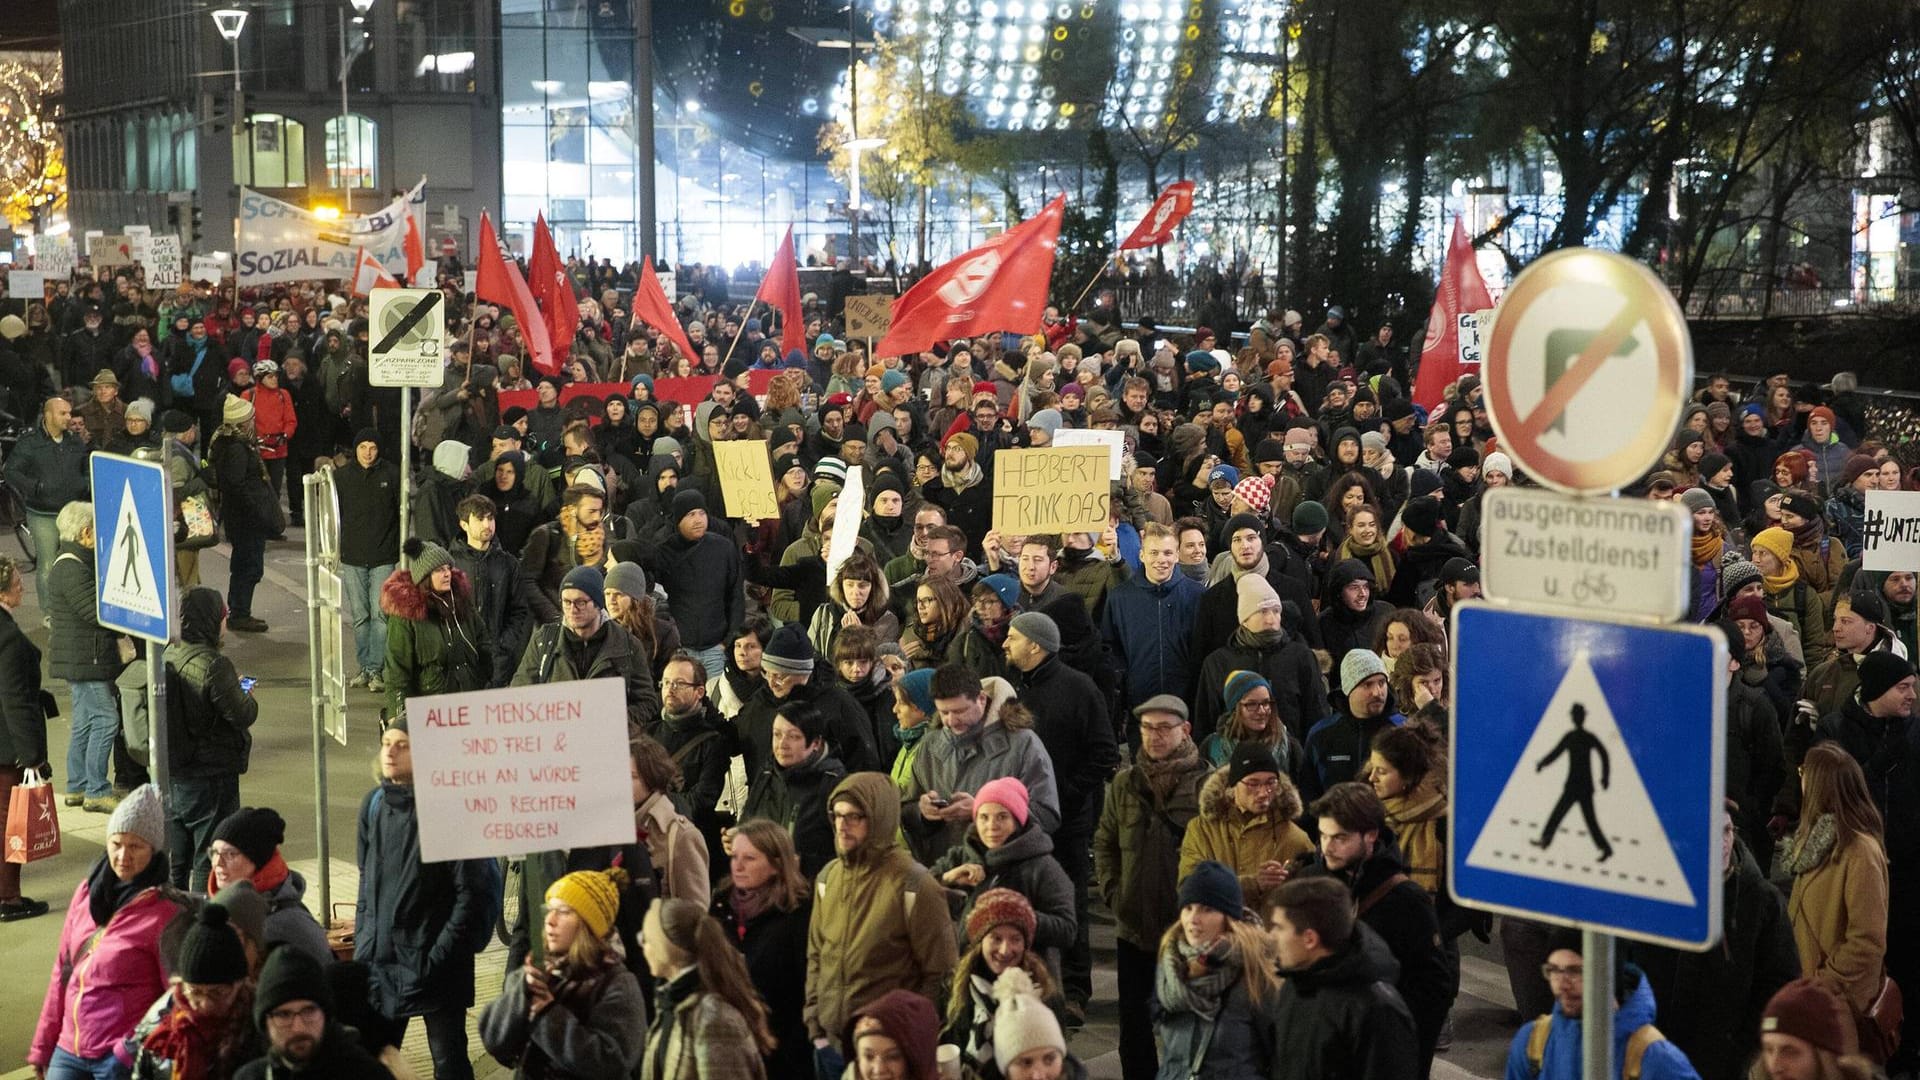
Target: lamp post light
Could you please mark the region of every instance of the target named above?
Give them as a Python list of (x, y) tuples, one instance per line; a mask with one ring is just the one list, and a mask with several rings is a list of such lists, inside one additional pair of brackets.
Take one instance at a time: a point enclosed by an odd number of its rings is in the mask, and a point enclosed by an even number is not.
[(245, 10), (234, 8), (223, 8), (211, 12), (219, 35), (231, 45), (233, 60), (233, 120), (235, 134), (239, 131), (241, 124), (241, 72), (239, 52), (239, 38), (250, 14)]
[[(358, 131), (352, 123), (349, 108), (349, 69), (352, 58), (348, 46), (348, 26), (349, 18), (346, 7), (342, 7), (340, 13), (340, 74), (341, 114), (340, 125), (334, 144), (334, 164), (346, 211), (352, 213), (353, 185), (348, 176), (348, 142), (351, 132), (354, 148), (358, 150)], [(357, 25), (362, 24), (376, 0), (349, 0), (352, 11), (351, 21)]]

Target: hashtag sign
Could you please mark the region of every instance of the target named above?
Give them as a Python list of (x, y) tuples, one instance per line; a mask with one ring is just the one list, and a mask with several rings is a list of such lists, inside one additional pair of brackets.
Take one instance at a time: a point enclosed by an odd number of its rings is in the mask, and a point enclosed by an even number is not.
[(1886, 524), (1886, 515), (1881, 511), (1870, 509), (1865, 512), (1862, 527), (1863, 550), (1872, 550), (1877, 548), (1885, 532)]

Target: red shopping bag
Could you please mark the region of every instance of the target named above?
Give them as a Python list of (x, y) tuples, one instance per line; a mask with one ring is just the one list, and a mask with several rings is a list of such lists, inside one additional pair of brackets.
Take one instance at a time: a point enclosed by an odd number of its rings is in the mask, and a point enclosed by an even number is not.
[(56, 808), (57, 802), (53, 786), (40, 778), (35, 770), (28, 769), (22, 783), (13, 788), (8, 809), (4, 839), (6, 862), (23, 864), (57, 856), (61, 849), (61, 837)]

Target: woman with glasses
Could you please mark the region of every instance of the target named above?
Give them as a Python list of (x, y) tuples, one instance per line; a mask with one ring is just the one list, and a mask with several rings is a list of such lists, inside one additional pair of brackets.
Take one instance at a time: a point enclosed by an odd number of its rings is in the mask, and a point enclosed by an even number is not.
[[(913, 614), (901, 643), (909, 662), (916, 668), (936, 668), (948, 661), (950, 652), (968, 616), (968, 604), (957, 586), (947, 579), (924, 579), (916, 586), (913, 604)], [(947, 540), (935, 540), (934, 543), (947, 544)]]
[(741, 821), (763, 817), (788, 830), (801, 857), (802, 872), (811, 878), (836, 856), (828, 811), (828, 798), (834, 787), (848, 774), (842, 762), (830, 752), (826, 738), (827, 721), (817, 708), (806, 702), (787, 701), (775, 715), (772, 727), (771, 757), (764, 769), (753, 779), (740, 813)]
[(516, 1077), (591, 1078), (632, 1075), (645, 1048), (646, 996), (611, 941), (627, 881), (625, 870), (614, 868), (603, 871), (575, 871), (554, 882), (546, 891), (542, 932), (546, 960), (536, 965), (531, 959), (506, 974), (500, 995), (484, 1009), (477, 1025), (482, 1042), (493, 1058), (514, 1065)]
[(768, 1023), (779, 1044), (764, 1058), (769, 1077), (806, 1077), (812, 1073), (813, 1059), (804, 1016), (806, 992), (805, 979), (794, 977), (806, 968), (812, 892), (789, 833), (771, 821), (757, 819), (743, 822), (732, 836), (728, 875), (716, 883), (710, 913), (743, 954), (750, 979), (767, 1007)]
[(1265, 746), (1273, 753), (1284, 775), (1297, 782), (1306, 762), (1305, 746), (1278, 720), (1270, 681), (1254, 672), (1239, 670), (1228, 674), (1223, 691), (1223, 713), (1220, 729), (1207, 736), (1202, 747), (1202, 756), (1212, 767), (1225, 767), (1231, 762), (1238, 746), (1247, 743)]

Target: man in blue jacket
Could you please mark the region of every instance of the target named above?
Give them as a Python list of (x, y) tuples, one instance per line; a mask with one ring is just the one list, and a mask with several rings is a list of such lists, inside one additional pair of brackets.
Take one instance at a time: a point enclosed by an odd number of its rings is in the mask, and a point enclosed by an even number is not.
[[(1122, 705), (1128, 714), (1141, 703), (1163, 694), (1184, 697), (1193, 680), (1193, 662), (1190, 648), (1195, 618), (1205, 587), (1198, 581), (1178, 572), (1178, 540), (1173, 528), (1156, 522), (1148, 524), (1141, 532), (1141, 574), (1131, 576), (1108, 592), (1102, 618), (1102, 634), (1124, 670)], [(1130, 731), (1129, 740), (1137, 746), (1137, 731)]]
[[(1569, 935), (1557, 941), (1543, 970), (1556, 1001), (1551, 1012), (1523, 1025), (1512, 1041), (1505, 1072), (1505, 1080), (1574, 1080), (1582, 1076), (1583, 960), (1577, 942)], [(1651, 984), (1637, 968), (1625, 964), (1614, 977), (1613, 1057), (1618, 1075), (1646, 1080), (1698, 1080), (1698, 1075), (1686, 1056), (1654, 1027), (1656, 1009)]]

